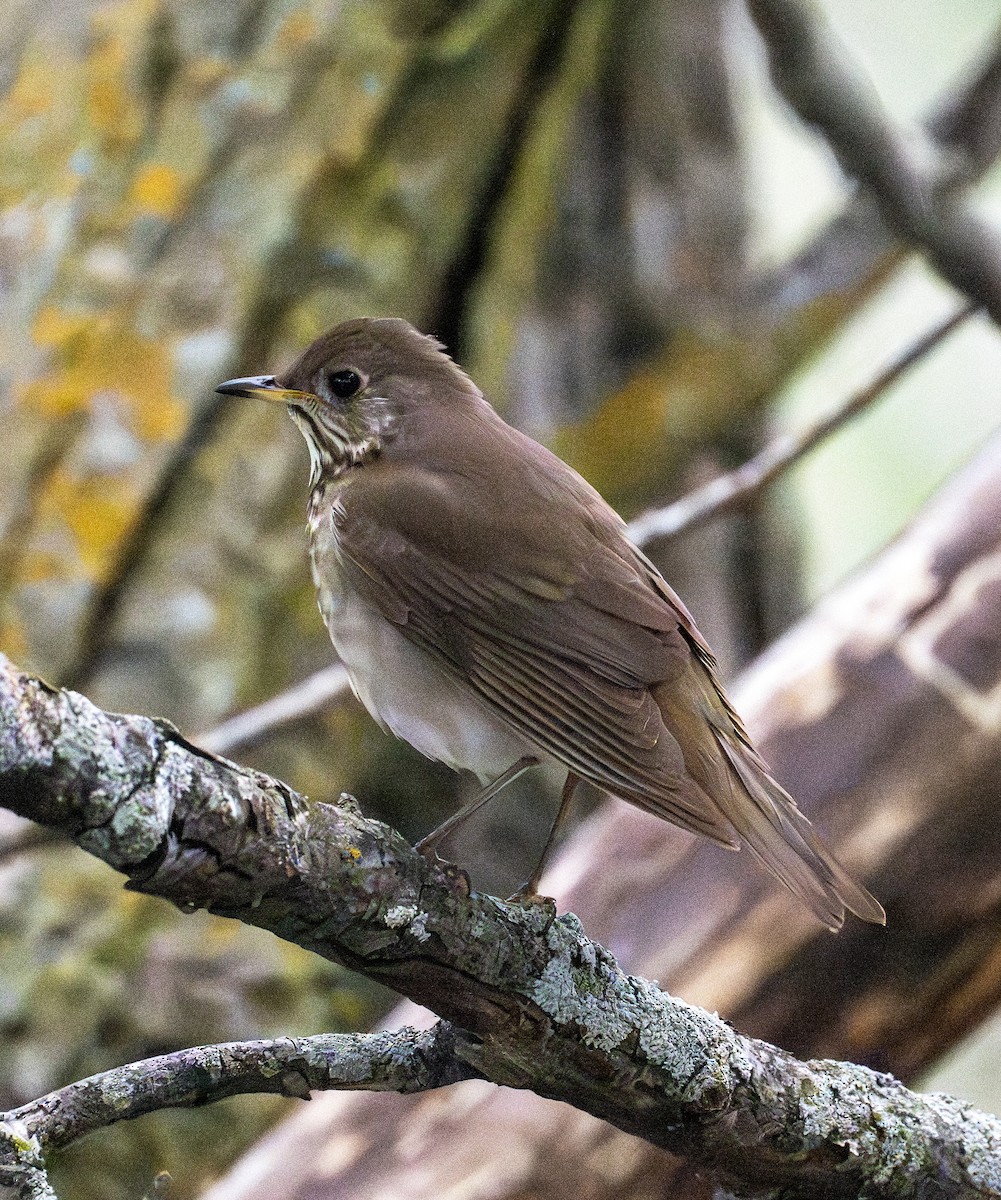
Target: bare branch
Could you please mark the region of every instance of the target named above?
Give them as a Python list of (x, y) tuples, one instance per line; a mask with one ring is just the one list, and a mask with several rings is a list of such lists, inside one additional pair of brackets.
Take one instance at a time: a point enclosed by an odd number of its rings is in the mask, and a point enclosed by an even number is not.
[(270, 732), (321, 710), (350, 691), (350, 680), (346, 669), (341, 663), (335, 663), (309, 676), (292, 687), (256, 706), (237, 714), (214, 727), (194, 736), (192, 740), (201, 747), (213, 753), (224, 754), (239, 746), (251, 743)]
[(954, 94), (947, 97), (924, 124), (932, 137), (961, 161), (953, 168), (956, 184), (962, 181), (961, 171), (965, 171), (965, 182), (969, 183), (992, 164), (1001, 150), (1001, 25), (995, 28), (989, 48), (971, 78)]
[(920, 1097), (887, 1075), (832, 1061), (801, 1062), (771, 1045), (741, 1036), (718, 1018), (670, 997), (645, 980), (625, 975), (604, 948), (587, 939), (573, 914), (557, 919), (551, 902), (519, 907), (470, 892), (464, 873), (446, 864), (427, 862), (386, 825), (363, 819), (348, 797), (340, 806), (307, 803), (284, 784), (199, 751), (164, 722), (104, 713), (74, 692), (53, 690), (0, 658), (0, 801), (14, 811), (71, 834), (78, 844), (130, 876), (130, 888), (170, 899), (186, 912), (200, 907), (256, 925), (394, 987), (453, 1023), (455, 1060), (484, 1078), (568, 1102), (656, 1145), (690, 1157), (738, 1190), (782, 1185), (796, 1194), (823, 1186), (826, 1196), (891, 1197), (927, 1178), (947, 1179), (940, 1196), (986, 1197), (1001, 1166), (1001, 1124), (946, 1097)]
[(729, 511), (745, 505), (818, 445), (867, 408), (913, 365), (927, 354), (960, 324), (980, 309), (978, 305), (970, 304), (950, 316), (909, 348), (871, 383), (833, 410), (796, 434), (783, 435), (769, 442), (760, 452), (731, 472), (713, 480), (664, 508), (651, 510), (634, 519), (628, 526), (629, 537), (640, 547), (656, 539), (675, 537)]
[[(761, 309), (801, 305), (808, 300), (835, 291), (846, 291), (871, 284), (881, 263), (885, 263), (897, 244), (868, 191), (852, 197), (842, 211), (832, 218), (791, 261), (764, 277), (758, 289)], [(1001, 27), (987, 55), (971, 79), (956, 92), (947, 96), (922, 124), (941, 156), (940, 182), (943, 189), (958, 189), (972, 184), (993, 164), (1001, 148)]]
[(870, 84), (818, 10), (798, 0), (748, 0), (748, 8), (767, 44), (774, 84), (805, 122), (815, 126), (828, 141), (846, 171), (870, 190), (889, 229), (923, 251), (945, 279), (1001, 322), (1001, 254), (996, 231), (975, 212), (953, 186), (942, 186), (945, 178), (930, 140), (919, 146), (922, 137), (916, 128), (911, 136), (898, 129), (883, 110)]
[[(242, 1094), (276, 1094), (307, 1099), (312, 1090), (356, 1090), (410, 1093), (429, 1090), (479, 1075), (454, 1055), (452, 1028), (444, 1021), (427, 1030), (406, 1029), (366, 1034), (329, 1034), (306, 1038), (284, 1038), (198, 1047), (151, 1058), (96, 1075), (58, 1090), (0, 1116), (0, 1183), (23, 1188), (41, 1173), (40, 1157), (98, 1129), (171, 1107), (191, 1107)], [(24, 1195), (46, 1195), (29, 1191)]]

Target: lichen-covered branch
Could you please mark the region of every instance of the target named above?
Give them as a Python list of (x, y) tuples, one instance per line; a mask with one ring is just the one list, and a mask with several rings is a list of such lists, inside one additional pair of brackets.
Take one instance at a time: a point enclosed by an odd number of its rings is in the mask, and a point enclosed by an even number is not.
[(912, 1194), (919, 1180), (943, 1179), (942, 1196), (989, 1196), (1001, 1189), (1001, 1124), (946, 1097), (919, 1097), (891, 1077), (849, 1064), (799, 1061), (771, 1045), (743, 1037), (717, 1017), (673, 999), (645, 980), (625, 975), (607, 952), (587, 938), (573, 914), (557, 919), (551, 905), (516, 906), (471, 892), (463, 872), (446, 864), (429, 863), (382, 823), (364, 819), (348, 797), (341, 805), (308, 804), (286, 785), (197, 750), (165, 722), (105, 713), (74, 692), (54, 690), (0, 658), (0, 801), (11, 810), (64, 832), (127, 876), (131, 888), (165, 897), (187, 910), (202, 907), (270, 929), (278, 935), (384, 982), (434, 1010), (454, 1027), (454, 1058), (473, 1074), (571, 1103), (653, 1143), (689, 1156), (743, 1193), (781, 1185), (787, 1194), (888, 1197)]
[(452, 1047), (453, 1033), (447, 1022), (439, 1022), (430, 1030), (407, 1029), (367, 1034), (328, 1034), (305, 1038), (286, 1038), (197, 1047), (127, 1065), (74, 1083), (0, 1116), (0, 1184), (24, 1190), (41, 1182), (43, 1156), (50, 1150), (64, 1147), (89, 1132), (169, 1107), (191, 1107), (247, 1093), (270, 1093), (307, 1099), (310, 1091), (340, 1089), (405, 1092), (425, 1091), (475, 1076), (476, 1072), (456, 1058)]
[(846, 171), (871, 191), (886, 225), (905, 241), (923, 250), (945, 279), (987, 310), (996, 322), (1001, 322), (1001, 247), (996, 233), (953, 187), (945, 185), (929, 140), (923, 152), (915, 147), (916, 136), (909, 137), (886, 116), (874, 91), (817, 9), (800, 0), (748, 0), (748, 8), (766, 43), (775, 85), (800, 116), (824, 135)]

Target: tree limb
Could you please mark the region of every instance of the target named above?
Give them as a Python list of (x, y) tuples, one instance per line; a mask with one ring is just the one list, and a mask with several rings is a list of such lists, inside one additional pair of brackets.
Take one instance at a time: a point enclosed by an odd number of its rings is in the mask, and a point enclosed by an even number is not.
[(194, 736), (192, 740), (204, 749), (217, 754), (229, 753), (235, 748), (256, 741), (267, 733), (324, 709), (336, 699), (350, 693), (350, 682), (346, 667), (338, 661), (308, 676), (285, 690), (250, 708), (237, 713), (209, 729)]
[(764, 1042), (743, 1037), (717, 1017), (672, 998), (647, 981), (624, 974), (605, 949), (586, 938), (572, 913), (557, 919), (551, 903), (520, 907), (470, 892), (464, 873), (446, 863), (428, 863), (386, 825), (364, 819), (347, 796), (339, 806), (307, 803), (284, 784), (197, 750), (164, 721), (104, 713), (77, 693), (54, 690), (0, 658), (0, 799), (6, 808), (71, 835), (78, 844), (129, 876), (129, 888), (167, 898), (188, 912), (200, 907), (262, 927), (387, 984), (429, 1007), (454, 1025), (454, 1055), (471, 1073), (574, 1105), (666, 1149), (688, 1156), (742, 1192), (782, 1185), (792, 1195), (856, 1196), (897, 1197), (931, 1177), (944, 1180), (940, 1196), (989, 1196), (1001, 1176), (1001, 1124), (949, 1098), (917, 1096), (887, 1074), (829, 1061), (802, 1062)]
[(733, 470), (712, 480), (663, 508), (652, 509), (633, 519), (628, 526), (629, 536), (640, 547), (654, 540), (674, 537), (747, 504), (812, 450), (866, 409), (912, 366), (924, 357), (958, 326), (979, 310), (976, 304), (968, 304), (941, 322), (907, 349), (869, 384), (799, 432), (776, 437), (752, 457)]
[(424, 1091), (474, 1077), (478, 1074), (456, 1057), (452, 1047), (453, 1033), (446, 1021), (430, 1029), (358, 1034), (329, 1034), (306, 1038), (283, 1038), (198, 1047), (147, 1059), (76, 1082), (0, 1116), (0, 1184), (18, 1188), (26, 1195), (38, 1194), (25, 1189), (36, 1182), (44, 1155), (100, 1128), (171, 1107), (191, 1107), (242, 1094), (268, 1093), (308, 1099), (310, 1090)]
[[(880, 262), (887, 260), (896, 248), (896, 240), (882, 219), (878, 208), (868, 191), (851, 196), (844, 208), (816, 233), (803, 249), (789, 262), (764, 275), (756, 289), (761, 310), (799, 306), (816, 297), (864, 286), (878, 275)], [(945, 97), (921, 124), (934, 145), (941, 164), (940, 183), (943, 188), (958, 190), (974, 184), (993, 163), (1001, 148), (1001, 29), (996, 30), (988, 52), (971, 78)]]
[(821, 14), (801, 0), (748, 0), (749, 10), (766, 44), (775, 86), (804, 121), (820, 130), (846, 171), (870, 191), (888, 228), (913, 246), (923, 249), (942, 277), (988, 311), (996, 323), (1001, 321), (1001, 254), (996, 231), (976, 213), (953, 186), (947, 186), (930, 141), (920, 148), (917, 129), (910, 136), (895, 125), (883, 110), (874, 90)]

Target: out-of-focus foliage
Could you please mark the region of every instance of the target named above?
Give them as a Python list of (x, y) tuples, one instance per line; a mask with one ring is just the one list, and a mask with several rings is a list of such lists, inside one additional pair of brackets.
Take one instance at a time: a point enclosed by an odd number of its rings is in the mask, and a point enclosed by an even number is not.
[[(102, 706), (166, 715), (191, 734), (330, 661), (305, 565), (302, 525), (307, 456), (296, 431), (274, 410), (214, 396), (216, 381), (277, 367), (323, 328), (352, 314), (399, 314), (440, 335), (515, 421), (550, 442), (622, 507), (634, 509), (743, 454), (754, 440), (761, 404), (852, 318), (864, 345), (864, 304), (893, 273), (900, 254), (871, 222), (824, 230), (820, 205), (797, 228), (810, 244), (792, 260), (763, 179), (786, 178), (796, 208), (795, 184), (834, 173), (787, 166), (822, 158), (780, 114), (740, 7), (713, 0), (421, 0), (242, 0), (218, 5), (176, 0), (9, 0), (0, 17), (0, 647), (22, 665), (83, 689)], [(364, 1024), (379, 1005), (371, 990), (253, 931), (179, 916), (127, 894), (102, 870), (55, 848), (0, 864), (0, 1104), (15, 1102), (104, 1065), (193, 1042)], [(350, 788), (413, 834), (432, 824), (447, 789), (445, 778), (389, 742), (347, 705), (264, 740), (251, 757), (316, 798)], [(273, 1110), (246, 1100), (237, 1110), (175, 1114), (106, 1135), (70, 1156), (65, 1195), (139, 1196), (161, 1166), (178, 1176), (175, 1195), (185, 1195)], [(766, 555), (784, 590), (740, 572), (749, 538), (741, 526), (676, 551), (673, 576), (731, 662), (801, 602), (792, 555)], [(993, 13), (966, 9), (965, 39), (985, 39)], [(810, 484), (817, 511), (834, 521), (828, 478)], [(954, 457), (991, 423), (986, 409), (954, 442)], [(892, 488), (885, 518), (869, 541), (905, 519)], [(848, 191), (838, 182), (824, 201), (835, 212)], [(502, 828), (484, 826), (501, 847), (514, 841)], [(839, 369), (822, 377), (824, 391), (844, 381)], [(423, 793), (427, 811), (402, 811)], [(892, 336), (908, 341), (912, 316)]]

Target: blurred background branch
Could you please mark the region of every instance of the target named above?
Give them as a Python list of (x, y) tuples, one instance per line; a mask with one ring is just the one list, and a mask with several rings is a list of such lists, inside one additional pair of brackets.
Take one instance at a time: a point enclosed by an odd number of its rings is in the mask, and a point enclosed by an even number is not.
[(817, 9), (802, 0), (748, 0), (748, 7), (767, 45), (775, 85), (804, 121), (816, 127), (828, 141), (847, 173), (870, 192), (887, 227), (914, 247), (922, 249), (945, 279), (987, 310), (996, 322), (1001, 320), (1001, 255), (996, 228), (985, 222), (956, 187), (945, 187), (935, 147), (920, 142), (912, 128), (909, 138), (889, 120), (863, 72), (857, 67), (846, 45), (833, 35)]
[(277, 729), (323, 710), (334, 701), (350, 693), (350, 682), (347, 671), (340, 663), (336, 663), (313, 674), (290, 688), (259, 705), (237, 714), (211, 729), (195, 735), (192, 741), (213, 753), (228, 754), (238, 747), (246, 746)]

